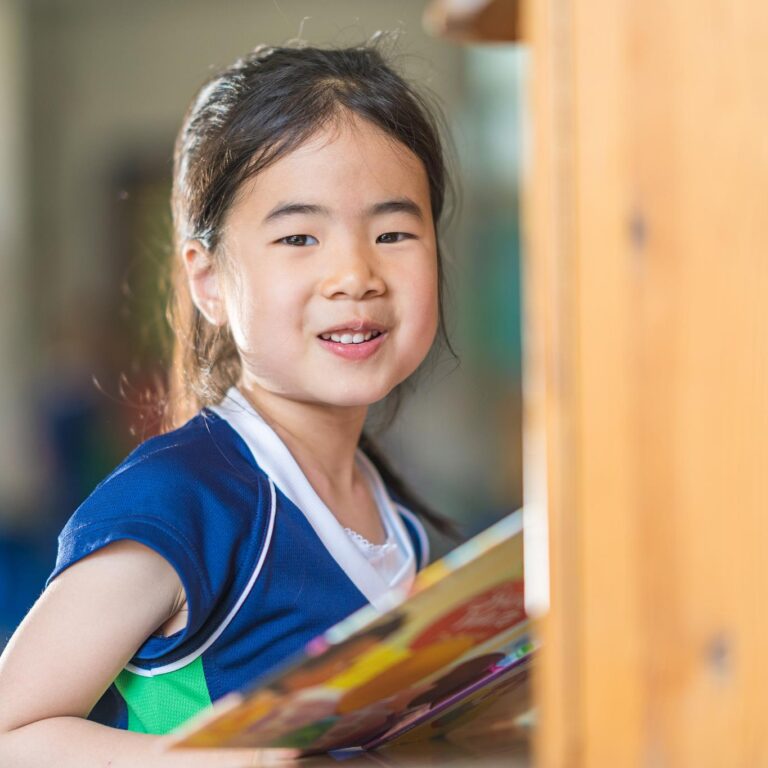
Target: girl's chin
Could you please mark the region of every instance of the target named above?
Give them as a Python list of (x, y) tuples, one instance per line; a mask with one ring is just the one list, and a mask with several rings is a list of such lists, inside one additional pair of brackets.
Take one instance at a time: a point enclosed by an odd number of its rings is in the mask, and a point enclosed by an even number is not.
[(377, 381), (372, 377), (360, 380), (345, 380), (345, 376), (333, 376), (325, 375), (313, 380), (301, 382), (292, 382), (293, 386), (282, 386), (275, 382), (256, 382), (253, 378), (245, 383), (246, 388), (250, 385), (256, 392), (261, 391), (269, 397), (273, 397), (316, 405), (325, 405), (333, 407), (370, 407), (383, 400), (393, 391), (400, 381), (397, 377), (382, 377)]
[(336, 407), (348, 407), (352, 408), (357, 407), (370, 407), (385, 399), (391, 389), (380, 394), (363, 393), (357, 394), (350, 393), (343, 395), (330, 395), (318, 397), (316, 401), (320, 404), (325, 404)]
[(317, 402), (340, 407), (369, 407), (385, 399), (393, 390), (398, 382), (376, 383), (354, 382), (345, 384), (344, 380), (338, 379), (329, 387), (315, 388), (314, 398)]

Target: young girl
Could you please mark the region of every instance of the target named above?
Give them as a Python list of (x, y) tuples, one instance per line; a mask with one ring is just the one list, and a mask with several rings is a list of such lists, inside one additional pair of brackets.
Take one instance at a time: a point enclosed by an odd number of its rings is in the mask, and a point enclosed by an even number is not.
[(370, 48), (339, 50), (260, 48), (204, 85), (187, 114), (176, 144), (173, 201), (177, 259), (174, 366), (170, 401), (175, 429), (142, 444), (83, 502), (60, 535), (58, 560), (44, 593), (12, 639), (0, 661), (0, 763), (4, 766), (254, 766), (276, 756), (270, 751), (165, 752), (161, 735), (302, 648), (305, 643), (369, 601), (375, 606), (390, 587), (408, 585), (428, 557), (426, 533), (410, 509), (431, 516), (400, 484), (362, 433), (368, 407), (387, 396), (419, 367), (442, 328), (440, 259), (436, 229), (443, 207), (446, 174), (435, 124), (417, 94)]

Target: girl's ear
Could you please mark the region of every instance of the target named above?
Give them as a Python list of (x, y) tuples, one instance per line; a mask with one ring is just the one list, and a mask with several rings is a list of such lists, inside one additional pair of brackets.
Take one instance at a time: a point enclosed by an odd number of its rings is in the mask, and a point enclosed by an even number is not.
[(182, 259), (187, 275), (191, 298), (198, 309), (209, 322), (217, 327), (223, 325), (227, 321), (224, 297), (214, 259), (208, 250), (197, 240), (188, 240), (183, 244), (182, 253)]

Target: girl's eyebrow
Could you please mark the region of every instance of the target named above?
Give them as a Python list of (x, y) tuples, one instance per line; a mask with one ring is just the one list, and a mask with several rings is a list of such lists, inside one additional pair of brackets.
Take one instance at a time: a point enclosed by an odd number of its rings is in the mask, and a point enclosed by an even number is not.
[(404, 213), (412, 215), (420, 220), (424, 219), (423, 213), (419, 205), (407, 196), (403, 196), (398, 198), (385, 201), (371, 205), (366, 212), (368, 216), (373, 216), (391, 213)]
[(308, 215), (330, 215), (330, 209), (320, 205), (296, 202), (287, 202), (285, 203), (279, 203), (264, 217), (263, 224), (292, 215), (301, 214)]
[[(265, 224), (292, 215), (318, 215), (331, 216), (331, 210), (327, 207), (315, 204), (298, 202), (281, 202), (276, 205), (265, 217), (262, 223)], [(404, 213), (412, 215), (420, 220), (424, 220), (424, 215), (419, 205), (408, 197), (404, 196), (373, 204), (365, 210), (364, 215), (370, 217), (392, 213)]]

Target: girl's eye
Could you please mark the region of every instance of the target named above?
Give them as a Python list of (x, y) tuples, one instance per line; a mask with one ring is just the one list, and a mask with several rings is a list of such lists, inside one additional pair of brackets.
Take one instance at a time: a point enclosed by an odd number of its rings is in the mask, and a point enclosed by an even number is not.
[(386, 232), (377, 237), (376, 242), (386, 244), (400, 242), (406, 239), (411, 239), (415, 236), (411, 234), (403, 232)]
[(295, 234), (297, 235), (292, 235), (281, 238), (278, 242), (292, 246), (300, 246), (317, 245), (318, 241), (315, 237), (303, 234)]

